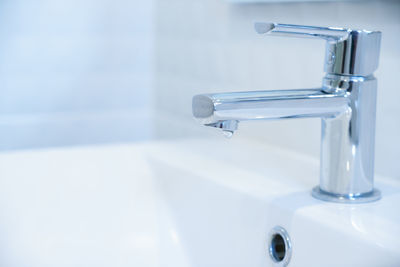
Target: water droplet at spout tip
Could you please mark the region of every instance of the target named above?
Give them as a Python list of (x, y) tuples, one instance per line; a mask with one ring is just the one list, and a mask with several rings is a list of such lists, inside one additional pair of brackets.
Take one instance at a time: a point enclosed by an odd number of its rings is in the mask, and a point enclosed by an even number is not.
[(224, 137), (229, 139), (232, 138), (232, 137), (234, 133), (234, 131), (226, 130), (221, 131), (223, 132)]
[(238, 126), (238, 121), (234, 120), (225, 120), (223, 121), (219, 121), (215, 123), (208, 124), (204, 124), (207, 126), (218, 128), (222, 130), (223, 135), (227, 138), (231, 138), (233, 135), (235, 130), (237, 130)]

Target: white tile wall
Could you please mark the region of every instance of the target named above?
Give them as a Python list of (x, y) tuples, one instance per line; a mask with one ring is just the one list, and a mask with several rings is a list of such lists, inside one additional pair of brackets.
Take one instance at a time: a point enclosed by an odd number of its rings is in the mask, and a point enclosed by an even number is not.
[[(400, 146), (400, 105), (397, 104), (400, 97), (400, 92), (397, 79), (400, 71), (400, 1), (321, 2), (315, 3), (234, 4), (221, 0), (207, 0), (197, 1), (175, 0), (167, 1), (157, 0), (156, 58), (157, 62), (156, 102), (160, 114), (169, 114), (170, 118), (178, 118), (186, 128), (174, 131), (174, 127), (160, 126), (159, 131), (160, 136), (180, 137), (198, 135), (215, 135), (214, 131), (203, 129), (191, 118), (191, 97), (198, 93), (250, 90), (302, 88), (319, 87), (323, 74), (324, 41), (304, 39), (288, 39), (276, 37), (269, 38), (257, 36), (253, 29), (253, 21), (268, 21), (297, 24), (362, 28), (373, 30), (381, 30), (383, 34), (380, 66), (376, 74), (379, 84), (377, 120), (376, 155), (376, 171), (381, 174), (400, 177), (400, 165), (398, 161)], [(256, 139), (267, 142), (271, 142), (286, 148), (291, 148), (317, 157), (319, 153), (320, 133), (320, 121), (316, 119), (295, 120), (248, 123), (240, 125), (239, 137)]]
[[(117, 138), (109, 131), (102, 130), (107, 126), (114, 127), (114, 133), (126, 131), (125, 141), (130, 134), (134, 140), (146, 126), (142, 123), (139, 129), (132, 128), (133, 124), (125, 114), (140, 114), (147, 113), (152, 104), (153, 61), (154, 51), (154, 8), (153, 1), (127, 0), (41, 0), (37, 1), (25, 0), (14, 0), (0, 2), (0, 149), (88, 143), (111, 140)], [(86, 133), (82, 134), (82, 128), (87, 125)], [(27, 122), (25, 129), (23, 122)]]

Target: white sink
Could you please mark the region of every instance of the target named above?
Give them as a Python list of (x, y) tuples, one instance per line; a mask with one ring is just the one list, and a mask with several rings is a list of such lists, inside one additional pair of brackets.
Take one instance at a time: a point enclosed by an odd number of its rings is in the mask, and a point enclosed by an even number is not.
[(61, 266), (169, 266), (173, 267), (194, 266), (200, 267), (227, 266), (275, 266), (268, 252), (268, 234), (276, 225), (285, 228), (291, 239), (292, 251), (289, 266), (400, 266), (400, 180), (376, 177), (376, 185), (382, 192), (383, 198), (376, 203), (349, 205), (324, 202), (311, 198), (310, 189), (318, 184), (319, 160), (269, 146), (232, 139), (228, 140), (196, 140), (153, 142), (124, 145), (100, 146), (1, 153), (0, 161), (0, 266), (14, 267)]

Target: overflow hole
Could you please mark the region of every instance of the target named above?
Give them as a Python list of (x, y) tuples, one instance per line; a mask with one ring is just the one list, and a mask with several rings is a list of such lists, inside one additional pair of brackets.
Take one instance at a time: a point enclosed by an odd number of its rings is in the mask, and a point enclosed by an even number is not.
[(272, 257), (278, 262), (282, 261), (285, 257), (286, 253), (286, 249), (285, 242), (283, 238), (280, 234), (275, 234), (272, 239), (271, 242), (270, 249)]
[(291, 257), (292, 251), (292, 247), (291, 243), (290, 238), (287, 232), (283, 227), (279, 226), (275, 226), (269, 233), (268, 242), (268, 246), (269, 254), (272, 260), (276, 264), (273, 266), (285, 267), (289, 264)]

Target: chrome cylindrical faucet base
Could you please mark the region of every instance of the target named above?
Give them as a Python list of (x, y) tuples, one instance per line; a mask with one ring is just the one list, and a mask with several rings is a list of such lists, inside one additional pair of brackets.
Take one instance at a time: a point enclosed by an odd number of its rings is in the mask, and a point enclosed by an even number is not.
[(372, 193), (374, 186), (374, 154), (376, 101), (377, 87), (376, 79), (372, 75), (368, 77), (359, 77), (331, 75), (327, 75), (324, 79), (323, 90), (333, 94), (343, 94), (348, 102), (347, 107), (344, 112), (336, 116), (322, 118), (321, 149), (320, 182), (319, 189), (332, 195), (329, 196), (359, 196)]

